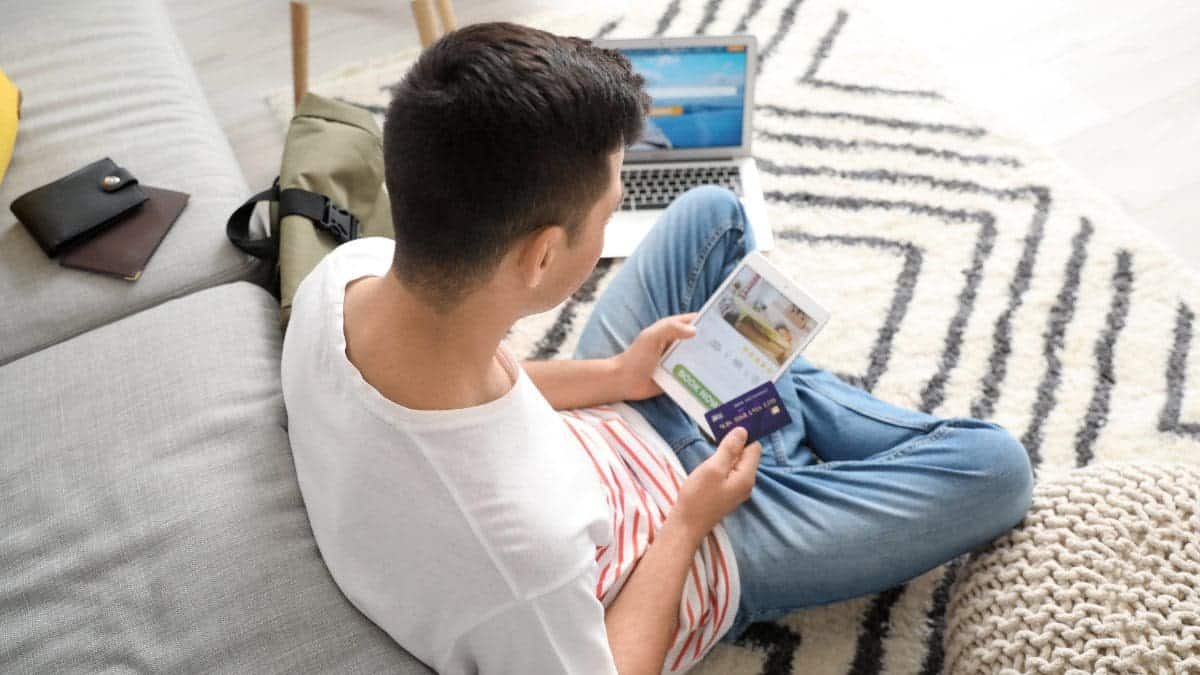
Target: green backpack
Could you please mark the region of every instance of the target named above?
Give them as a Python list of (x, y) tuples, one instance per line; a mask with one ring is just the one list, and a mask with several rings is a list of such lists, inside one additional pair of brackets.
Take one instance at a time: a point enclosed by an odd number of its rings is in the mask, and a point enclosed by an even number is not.
[[(281, 326), (286, 329), (293, 297), (301, 281), (335, 246), (366, 235), (393, 238), (390, 204), (385, 187), (381, 132), (370, 111), (309, 93), (302, 99), (288, 127), (279, 177), (271, 187), (251, 197), (231, 215), (227, 223), (227, 237), (243, 252), (274, 263), (270, 289), (281, 301)], [(254, 209), (259, 201), (270, 201), (270, 236), (251, 240), (248, 226)]]

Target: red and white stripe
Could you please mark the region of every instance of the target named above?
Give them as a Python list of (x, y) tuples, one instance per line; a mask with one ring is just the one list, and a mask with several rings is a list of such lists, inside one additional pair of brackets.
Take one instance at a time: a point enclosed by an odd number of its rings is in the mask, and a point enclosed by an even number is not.
[[(606, 607), (614, 600), (675, 503), (686, 474), (677, 457), (647, 423), (629, 407), (622, 405), (562, 412), (562, 416), (581, 450), (587, 455), (605, 491), (612, 515), (612, 543), (596, 549), (597, 576), (596, 595)], [(719, 525), (705, 539), (697, 551), (688, 572), (681, 597), (678, 623), (662, 673), (682, 673), (694, 666), (729, 628), (736, 612), (740, 589), (733, 552), (723, 528)]]

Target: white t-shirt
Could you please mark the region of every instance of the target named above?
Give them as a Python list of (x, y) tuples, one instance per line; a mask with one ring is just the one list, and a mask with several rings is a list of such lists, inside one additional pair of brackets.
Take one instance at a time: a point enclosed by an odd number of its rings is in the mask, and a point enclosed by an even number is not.
[[(297, 476), (317, 544), (334, 579), (351, 602), (407, 650), (440, 673), (616, 673), (604, 622), (605, 611), (636, 564), (627, 559), (600, 578), (598, 560), (610, 558), (612, 548), (622, 549), (628, 516), (660, 528), (663, 512), (635, 514), (633, 494), (615, 504), (595, 463), (561, 415), (554, 411), (507, 349), (498, 353), (515, 384), (503, 397), (470, 409), (415, 411), (388, 400), (366, 381), (346, 356), (342, 306), (346, 284), (358, 278), (389, 273), (394, 245), (386, 238), (365, 238), (342, 245), (324, 259), (297, 289), (283, 350), (282, 385)], [(704, 655), (732, 620), (739, 589), (736, 566), (724, 531), (719, 526), (697, 553), (681, 601), (680, 629), (663, 672), (682, 672)], [(665, 471), (680, 479), (685, 477), (677, 458), (650, 427), (627, 406), (616, 406), (633, 421)], [(630, 543), (652, 541), (652, 531), (634, 520)], [(727, 610), (700, 618), (702, 599)], [(642, 480), (644, 475), (631, 473), (625, 480)]]

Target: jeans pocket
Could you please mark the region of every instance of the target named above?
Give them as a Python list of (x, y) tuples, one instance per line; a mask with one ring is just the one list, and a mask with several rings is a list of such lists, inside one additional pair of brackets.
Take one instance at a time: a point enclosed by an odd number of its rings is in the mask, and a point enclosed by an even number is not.
[(790, 429), (785, 428), (773, 432), (759, 439), (763, 446), (760, 462), (760, 466), (772, 467), (790, 472), (794, 472), (817, 464), (819, 460), (815, 453), (805, 444), (800, 434), (792, 433)]

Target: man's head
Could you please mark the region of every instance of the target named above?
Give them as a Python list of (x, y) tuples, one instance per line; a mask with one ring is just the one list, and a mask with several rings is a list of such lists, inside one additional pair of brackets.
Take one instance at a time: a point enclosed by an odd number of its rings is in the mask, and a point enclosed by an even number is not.
[(384, 158), (396, 236), (395, 275), (437, 309), (450, 309), (503, 268), (522, 276), (538, 297), (533, 303), (553, 305), (582, 281), (595, 263), (603, 241), (603, 225), (620, 199), (619, 169), (624, 147), (639, 138), (649, 99), (628, 60), (616, 51), (597, 48), (587, 41), (507, 23), (472, 25), (449, 33), (425, 50), (396, 89), (384, 125)]

